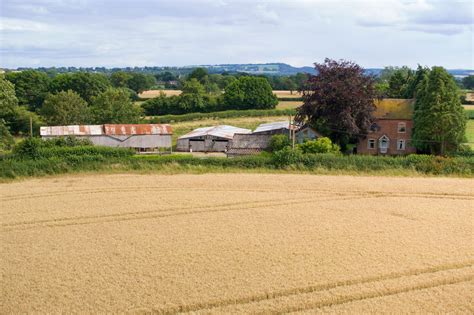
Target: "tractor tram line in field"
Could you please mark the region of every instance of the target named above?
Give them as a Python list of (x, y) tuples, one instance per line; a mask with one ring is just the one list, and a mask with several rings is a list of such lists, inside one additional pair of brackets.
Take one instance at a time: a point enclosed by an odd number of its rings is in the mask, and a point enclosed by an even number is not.
[[(384, 192), (378, 191), (368, 192), (362, 195), (360, 191), (349, 191), (345, 192), (333, 193), (330, 199), (326, 193), (326, 198), (307, 198), (283, 199), (279, 200), (271, 199), (258, 201), (227, 203), (211, 206), (195, 207), (197, 206), (185, 207), (178, 207), (166, 209), (125, 212), (102, 215), (95, 215), (66, 217), (29, 221), (25, 221), (6, 223), (1, 223), (0, 226), (3, 231), (13, 231), (19, 229), (28, 229), (46, 227), (55, 227), (125, 221), (132, 220), (157, 219), (166, 217), (199, 214), (200, 213), (218, 212), (254, 210), (277, 206), (284, 206), (308, 204), (318, 202), (345, 200), (353, 200), (373, 198), (397, 198), (401, 197), (412, 198), (435, 198), (444, 199), (467, 200), (474, 201), (474, 196), (462, 195), (429, 194)], [(125, 192), (129, 193), (147, 191), (180, 191), (177, 189), (158, 187), (154, 188), (148, 187), (145, 189), (128, 189), (124, 188), (112, 189), (105, 189), (97, 191), (88, 190), (65, 192), (60, 192), (51, 194), (35, 195), (28, 196), (33, 199), (38, 198), (61, 196), (65, 194), (95, 194), (117, 192)], [(269, 192), (269, 190), (248, 190), (242, 189), (238, 190), (226, 189), (218, 190), (214, 189), (213, 191), (226, 192)], [(304, 193), (313, 193), (329, 192), (323, 190), (309, 190)], [(208, 190), (192, 188), (186, 188), (190, 190), (208, 192)], [(1, 201), (19, 200), (14, 198)], [(288, 193), (290, 191), (279, 191)], [(15, 212), (18, 214), (22, 212)]]
[[(267, 292), (263, 294), (223, 300), (205, 302), (188, 305), (181, 305), (166, 309), (153, 309), (152, 312), (160, 314), (170, 314), (207, 311), (218, 308), (248, 304), (257, 303), (264, 301), (269, 301), (281, 298), (297, 298), (303, 295), (311, 294), (321, 292), (326, 292), (343, 288), (353, 290), (352, 294), (337, 294), (337, 292), (332, 292), (330, 298), (326, 297), (315, 303), (271, 310), (280, 314), (314, 309), (346, 303), (361, 300), (393, 295), (401, 293), (466, 282), (474, 281), (474, 261), (466, 261), (404, 271), (381, 275), (355, 279), (350, 279), (333, 283), (318, 284), (310, 286), (278, 291)], [(386, 282), (392, 280), (407, 280), (407, 278), (418, 282), (414, 284), (404, 285), (396, 287), (393, 283), (389, 283), (380, 290), (376, 290), (373, 288), (364, 288), (361, 286)], [(422, 279), (427, 276), (435, 276), (435, 279)], [(469, 274), (465, 274), (467, 270)]]
[(0, 270), (5, 286), (10, 288), (5, 294), (0, 313), (53, 311), (64, 312), (119, 312), (168, 314), (185, 313), (202, 314), (241, 313), (267, 314), (271, 313), (326, 312), (339, 313), (390, 312), (395, 304), (408, 312), (472, 312), (469, 299), (474, 283), (474, 252), (472, 246), (472, 204), (474, 200), (469, 179), (439, 178), (352, 177), (263, 174), (204, 174), (200, 175), (125, 175), (69, 176), (0, 184), (0, 233), (4, 255)]

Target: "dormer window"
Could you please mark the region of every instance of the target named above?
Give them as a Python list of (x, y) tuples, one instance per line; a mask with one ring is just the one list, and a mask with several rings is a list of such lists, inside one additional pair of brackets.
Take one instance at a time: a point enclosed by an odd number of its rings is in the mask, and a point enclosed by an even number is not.
[(399, 122), (398, 125), (398, 133), (405, 133), (406, 131), (406, 123), (404, 122)]

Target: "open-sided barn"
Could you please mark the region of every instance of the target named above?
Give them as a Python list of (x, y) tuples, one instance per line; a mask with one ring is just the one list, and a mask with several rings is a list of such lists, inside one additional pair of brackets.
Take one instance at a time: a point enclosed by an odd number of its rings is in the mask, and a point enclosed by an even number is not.
[(43, 139), (49, 139), (57, 137), (74, 136), (78, 138), (89, 139), (93, 144), (98, 145), (114, 147), (122, 147), (133, 148), (142, 151), (147, 151), (164, 148), (171, 150), (172, 142), (172, 129), (170, 125), (164, 124), (106, 124), (104, 125), (81, 125), (59, 126), (48, 126), (40, 128), (40, 134)]
[(256, 154), (264, 150), (269, 148), (271, 138), (275, 135), (281, 134), (290, 136), (290, 130), (295, 131), (296, 142), (301, 143), (305, 140), (318, 138), (319, 134), (313, 129), (307, 126), (298, 127), (293, 125), (288, 121), (279, 121), (259, 125), (251, 134), (243, 134), (235, 133), (231, 146), (227, 153), (228, 156), (234, 156)]
[(176, 150), (186, 152), (226, 152), (230, 146), (231, 141), (236, 133), (243, 134), (250, 133), (252, 130), (226, 125), (218, 125), (220, 126), (198, 128), (189, 133), (178, 138), (177, 143)]

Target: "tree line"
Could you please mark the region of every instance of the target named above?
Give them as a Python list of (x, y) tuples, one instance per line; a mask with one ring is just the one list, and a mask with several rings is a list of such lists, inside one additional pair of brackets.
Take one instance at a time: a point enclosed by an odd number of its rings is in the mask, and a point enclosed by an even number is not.
[[(423, 78), (431, 70), (427, 67), (423, 67), (419, 65), (416, 70), (414, 70), (406, 66), (398, 67), (385, 67), (380, 74), (380, 75), (375, 78), (375, 87), (377, 92), (380, 97), (407, 99), (416, 98), (417, 88)], [(456, 85), (461, 89), (474, 89), (474, 74), (460, 79), (452, 78)], [(460, 93), (460, 98), (462, 102), (465, 102), (465, 96)]]
[(178, 96), (171, 96), (167, 97), (163, 92), (157, 97), (146, 101), (141, 105), (147, 115), (156, 115), (183, 114), (197, 112), (210, 112), (230, 110), (261, 109), (274, 109), (278, 102), (278, 100), (272, 91), (272, 87), (266, 79), (262, 77), (250, 76), (236, 76), (209, 75), (206, 69), (201, 68), (197, 68), (183, 80), (181, 89), (182, 93)]

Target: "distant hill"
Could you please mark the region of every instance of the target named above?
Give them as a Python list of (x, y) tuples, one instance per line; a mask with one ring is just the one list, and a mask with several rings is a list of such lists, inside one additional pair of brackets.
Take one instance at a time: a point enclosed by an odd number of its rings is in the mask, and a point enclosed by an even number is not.
[[(54, 67), (44, 68), (46, 67), (35, 68), (38, 70), (53, 73), (78, 72), (78, 71), (107, 73), (111, 73), (119, 70), (155, 74), (166, 71), (169, 71), (179, 75), (185, 75), (191, 72), (193, 68), (200, 67), (207, 68), (209, 73), (222, 73), (226, 72), (231, 73), (247, 73), (257, 75), (293, 75), (299, 73), (303, 73), (316, 74), (315, 70), (312, 66), (296, 67), (283, 63), (263, 63), (261, 64), (229, 64), (207, 65), (194, 65), (179, 67), (168, 67), (158, 66), (111, 68), (99, 67)], [(474, 74), (474, 70), (464, 69), (448, 69), (448, 72), (457, 78), (461, 78)], [(366, 74), (379, 75), (383, 68), (368, 68), (365, 70)], [(19, 68), (17, 69), (4, 69), (7, 70), (23, 70), (32, 68)]]
[[(235, 72), (242, 72), (252, 74), (281, 75), (293, 75), (297, 73), (306, 73), (315, 74), (314, 68), (308, 66), (302, 67), (294, 67), (290, 65), (283, 63), (268, 63), (264, 64), (231, 64), (209, 65), (199, 65), (199, 67), (203, 67), (207, 68), (210, 73)], [(191, 67), (197, 67), (196, 65)]]
[[(303, 73), (316, 74), (315, 68), (308, 66), (300, 67), (296, 67), (283, 63), (266, 63), (264, 64), (231, 64), (209, 65), (190, 66), (189, 68), (202, 67), (207, 68), (210, 73), (235, 72), (243, 72), (251, 74), (280, 75), (293, 75), (297, 73)], [(446, 70), (454, 76), (460, 78), (474, 74), (474, 70), (464, 69), (454, 69), (450, 70)], [(365, 74), (370, 74), (378, 76), (383, 69), (384, 68), (369, 68), (365, 69)]]

